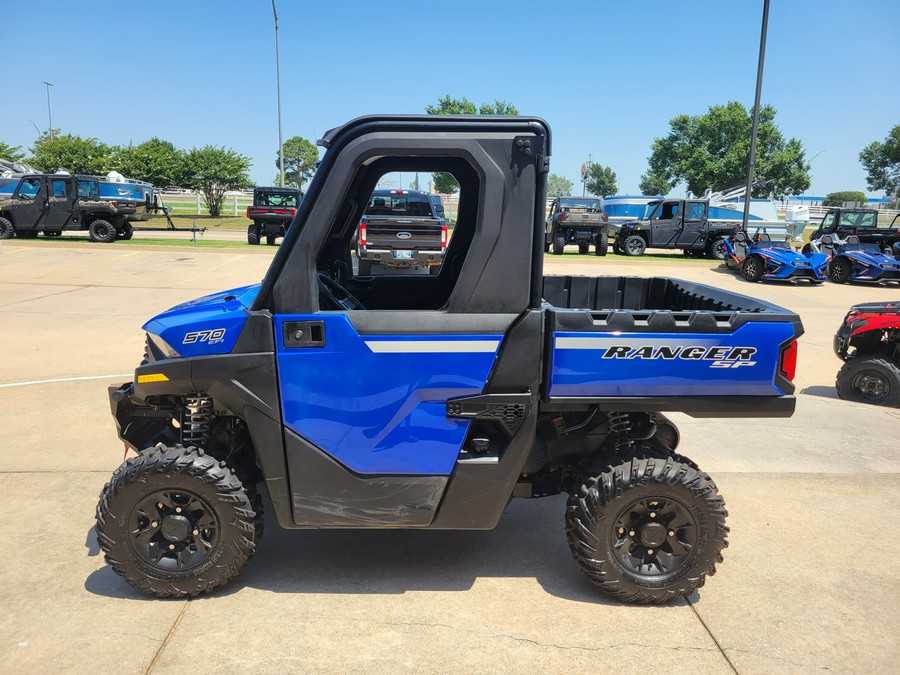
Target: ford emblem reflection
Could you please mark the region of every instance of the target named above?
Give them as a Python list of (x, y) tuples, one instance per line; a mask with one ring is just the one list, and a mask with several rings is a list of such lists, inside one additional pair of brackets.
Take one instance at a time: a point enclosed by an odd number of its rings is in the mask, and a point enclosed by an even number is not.
[(402, 231), (404, 232), (399, 232), (396, 234), (397, 238), (405, 240), (411, 238), (412, 234), (408, 232)]

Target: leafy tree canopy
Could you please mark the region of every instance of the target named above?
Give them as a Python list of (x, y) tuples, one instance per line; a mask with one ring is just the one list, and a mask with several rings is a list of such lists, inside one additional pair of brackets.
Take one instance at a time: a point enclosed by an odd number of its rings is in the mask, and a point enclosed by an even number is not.
[(655, 196), (657, 195), (666, 196), (673, 186), (670, 183), (664, 176), (657, 175), (653, 171), (649, 171), (642, 175), (639, 187), (642, 195), (649, 196)]
[(823, 201), (823, 206), (841, 206), (846, 202), (858, 202), (862, 205), (866, 205), (867, 199), (865, 193), (861, 191), (840, 191), (827, 194)]
[(860, 153), (859, 158), (867, 173), (867, 182), (869, 190), (882, 190), (891, 195), (897, 195), (900, 191), (900, 124), (893, 127), (883, 142), (875, 141), (866, 146)]
[[(492, 103), (482, 103), (479, 107), (465, 97), (461, 99), (453, 98), (448, 94), (438, 99), (437, 105), (428, 104), (425, 108), (426, 113), (432, 115), (457, 115), (461, 114), (470, 115), (519, 115), (519, 110), (515, 105), (504, 100), (496, 100)], [(438, 192), (444, 194), (452, 194), (459, 190), (459, 184), (450, 173), (436, 173), (433, 175), (434, 189)]]
[(586, 188), (589, 193), (596, 196), (604, 197), (615, 194), (618, 189), (616, 173), (609, 167), (605, 167), (598, 163), (591, 163), (588, 178), (586, 182)]
[[(295, 136), (284, 141), (284, 160), (285, 182), (299, 188), (311, 178), (315, 171), (315, 164), (319, 158), (318, 147), (310, 141), (300, 136)], [(280, 167), (281, 154), (279, 150), (276, 154), (276, 167)]]
[(574, 183), (564, 177), (551, 173), (548, 178), (547, 195), (550, 198), (554, 198), (571, 195), (574, 187)]
[(114, 170), (129, 178), (148, 182), (160, 188), (181, 185), (184, 169), (184, 155), (171, 142), (154, 137), (136, 146), (114, 147), (111, 165)]
[(12, 162), (20, 162), (25, 159), (25, 154), (22, 150), (21, 146), (12, 146), (0, 140), (0, 159), (8, 160)]
[(36, 140), (32, 150), (32, 157), (29, 161), (38, 171), (47, 172), (63, 169), (74, 174), (104, 175), (110, 170), (112, 151), (110, 147), (94, 138), (85, 138), (70, 134), (61, 135), (58, 130), (53, 130), (52, 137), (46, 131)]
[(204, 196), (204, 201), (211, 216), (219, 216), (225, 192), (250, 186), (251, 182), (249, 178), (250, 159), (229, 148), (208, 145), (201, 148), (194, 148), (184, 153), (184, 171), (182, 182), (184, 187), (201, 191)]
[[(655, 139), (649, 161), (649, 170), (644, 176), (648, 187), (661, 188), (664, 180), (669, 189), (654, 190), (664, 195), (680, 181), (684, 181), (690, 191), (700, 195), (707, 189), (720, 190), (745, 183), (752, 122), (752, 111), (748, 111), (740, 102), (733, 101), (723, 105), (712, 105), (706, 114), (696, 116), (680, 115), (670, 120), (670, 130), (667, 136)], [(754, 181), (768, 181), (762, 191), (774, 193), (778, 197), (802, 192), (810, 186), (809, 165), (806, 161), (804, 148), (799, 140), (785, 138), (774, 122), (776, 111), (770, 104), (760, 109)]]

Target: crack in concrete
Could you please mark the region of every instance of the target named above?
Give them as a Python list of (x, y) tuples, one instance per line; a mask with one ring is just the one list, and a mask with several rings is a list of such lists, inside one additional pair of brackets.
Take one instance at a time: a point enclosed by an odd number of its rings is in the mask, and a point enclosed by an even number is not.
[(801, 663), (789, 660), (785, 658), (763, 653), (757, 650), (741, 649), (729, 647), (727, 651), (743, 654), (748, 654), (770, 660), (804, 669), (814, 668), (818, 670), (831, 670), (828, 667), (810, 663)]
[(718, 640), (707, 625), (697, 610), (693, 602), (692, 603), (688, 598), (687, 603), (691, 608), (692, 611), (714, 643), (716, 647), (731, 669), (737, 675), (739, 671), (736, 668)]
[(150, 663), (144, 673), (144, 675), (149, 675), (154, 668), (157, 662), (170, 641), (187, 611), (191, 601), (187, 600), (184, 604), (178, 615), (155, 653)]

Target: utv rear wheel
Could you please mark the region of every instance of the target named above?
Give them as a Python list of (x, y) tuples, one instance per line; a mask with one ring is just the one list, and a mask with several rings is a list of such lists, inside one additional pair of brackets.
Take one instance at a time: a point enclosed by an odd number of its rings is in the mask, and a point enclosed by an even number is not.
[(170, 447), (160, 445), (122, 463), (102, 491), (97, 508), (96, 537), (108, 564), (138, 590), (161, 597), (192, 597), (224, 584), (237, 574), (254, 553), (262, 530), (261, 504), (254, 490), (243, 485), (230, 467), (196, 448)]
[(563, 255), (566, 243), (566, 238), (565, 234), (555, 231), (552, 237), (552, 253), (555, 255)]
[(725, 259), (726, 255), (725, 239), (721, 237), (716, 237), (709, 245), (707, 249), (707, 254), (709, 258), (712, 258), (720, 261)]
[(272, 234), (267, 234), (266, 237), (266, 241), (267, 245), (271, 246), (275, 245), (276, 241), (276, 235)]
[(128, 240), (132, 239), (133, 235), (133, 227), (130, 223), (126, 221), (123, 226), (122, 231), (118, 233), (118, 237), (123, 240)]
[(744, 260), (741, 268), (741, 272), (747, 281), (754, 282), (758, 282), (762, 277), (765, 271), (765, 262), (759, 255), (751, 255)]
[(622, 245), (622, 248), (627, 256), (639, 256), (643, 255), (646, 249), (646, 242), (640, 235), (631, 235), (626, 237)]
[(100, 243), (110, 243), (115, 241), (117, 233), (115, 227), (107, 221), (99, 219), (92, 222), (89, 227), (89, 236), (92, 241)]
[(570, 496), (566, 513), (567, 538), (574, 557), (591, 581), (607, 594), (625, 601), (640, 603), (665, 603), (688, 597), (705, 583), (705, 576), (715, 574), (715, 564), (722, 561), (721, 550), (727, 546), (726, 510), (724, 502), (711, 478), (705, 473), (672, 457), (628, 460), (585, 482), (577, 493)]
[(846, 361), (839, 371), (836, 378), (836, 387), (839, 398), (866, 403), (896, 407), (900, 406), (900, 367), (888, 359), (873, 357), (857, 357)]
[(845, 283), (849, 280), (852, 271), (850, 261), (844, 257), (838, 257), (833, 259), (829, 265), (828, 272), (828, 277), (832, 282), (841, 284)]
[(595, 255), (599, 256), (603, 256), (607, 255), (608, 251), (608, 234), (605, 232), (603, 232), (598, 235), (595, 250)]
[(249, 225), (247, 235), (248, 244), (253, 245), (258, 245), (260, 242), (258, 230), (256, 225)]
[(5, 218), (0, 217), (0, 240), (12, 238), (15, 234), (15, 229), (11, 221)]

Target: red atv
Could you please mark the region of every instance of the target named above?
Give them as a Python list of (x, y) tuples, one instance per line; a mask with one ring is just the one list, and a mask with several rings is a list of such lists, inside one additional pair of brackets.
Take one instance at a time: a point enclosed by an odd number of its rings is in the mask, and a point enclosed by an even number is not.
[(900, 406), (900, 301), (885, 303), (868, 303), (853, 305), (834, 337), (834, 350), (838, 357), (845, 361), (835, 378), (839, 398), (888, 406)]

